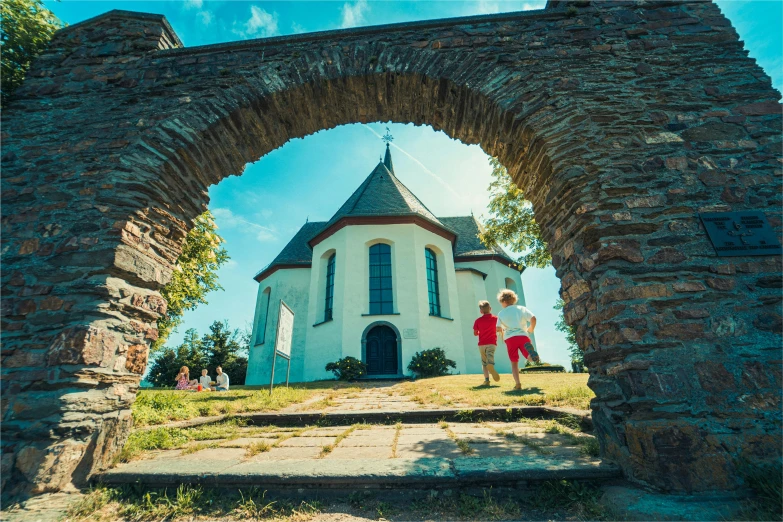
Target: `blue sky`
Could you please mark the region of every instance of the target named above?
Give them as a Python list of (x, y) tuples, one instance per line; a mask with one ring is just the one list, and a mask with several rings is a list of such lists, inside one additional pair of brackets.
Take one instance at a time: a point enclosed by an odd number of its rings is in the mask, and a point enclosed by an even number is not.
[[(179, 342), (187, 328), (195, 328), (203, 333), (214, 319), (228, 319), (233, 328), (251, 325), (257, 286), (252, 276), (271, 261), (306, 220), (327, 220), (372, 170), (384, 149), (379, 137), (388, 125), (395, 138), (393, 152), (396, 174), (437, 216), (487, 215), (488, 187), (491, 171), (485, 153), (477, 146), (467, 146), (427, 127), (379, 123), (368, 125), (348, 125), (292, 141), (247, 167), (242, 176), (229, 178), (210, 189), (211, 207), (232, 260), (220, 271), (220, 282), (225, 290), (210, 294), (208, 304), (186, 314), (185, 323), (169, 340), (172, 345)], [(63, 21), (72, 24), (116, 8), (164, 14), (186, 46), (368, 25), (543, 8), (545, 0), (511, 1), (369, 1), (365, 0), (305, 2), (215, 1), (200, 0), (145, 2), (66, 1), (45, 3)], [(718, 1), (718, 5), (733, 23), (751, 54), (772, 78), (774, 86), (780, 90), (783, 83), (783, 4), (780, 0), (756, 1)], [(523, 280), (527, 303), (539, 319), (536, 333), (539, 352), (545, 361), (569, 365), (564, 336), (553, 329), (558, 314), (552, 309), (560, 286), (552, 268), (525, 270)]]

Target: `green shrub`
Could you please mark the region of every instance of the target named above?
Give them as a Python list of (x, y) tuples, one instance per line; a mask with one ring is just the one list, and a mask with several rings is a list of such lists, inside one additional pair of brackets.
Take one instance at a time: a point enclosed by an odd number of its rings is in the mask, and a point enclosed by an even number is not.
[(332, 371), (338, 380), (349, 381), (357, 380), (358, 379), (367, 373), (367, 367), (363, 362), (353, 357), (348, 356), (341, 359), (336, 362), (328, 363), (325, 368), (328, 371)]
[(552, 365), (544, 363), (540, 365), (531, 366), (527, 366), (523, 368), (520, 368), (520, 372), (536, 373), (547, 372), (555, 372), (559, 373), (561, 372), (565, 373), (565, 368), (561, 365)]
[(456, 362), (447, 358), (443, 348), (434, 348), (415, 353), (408, 366), (408, 370), (415, 373), (419, 377), (436, 377), (449, 374), (449, 368), (456, 368)]

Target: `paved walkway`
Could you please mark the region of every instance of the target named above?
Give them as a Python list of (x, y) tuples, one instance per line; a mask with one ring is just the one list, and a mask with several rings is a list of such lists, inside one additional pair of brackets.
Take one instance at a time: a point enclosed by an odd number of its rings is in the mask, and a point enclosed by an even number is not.
[(233, 439), (195, 442), (185, 449), (151, 452), (140, 460), (119, 466), (101, 475), (98, 480), (108, 484), (141, 482), (149, 486), (166, 486), (184, 482), (220, 485), (255, 485), (270, 489), (284, 489), (293, 487), (346, 488), (357, 486), (375, 488), (395, 486), (426, 488), (489, 484), (516, 486), (523, 482), (570, 478), (597, 480), (616, 477), (620, 473), (616, 468), (586, 454), (586, 444), (592, 436), (575, 433), (548, 433), (546, 421), (517, 422), (412, 424), (292, 428), (249, 427), (240, 429)]

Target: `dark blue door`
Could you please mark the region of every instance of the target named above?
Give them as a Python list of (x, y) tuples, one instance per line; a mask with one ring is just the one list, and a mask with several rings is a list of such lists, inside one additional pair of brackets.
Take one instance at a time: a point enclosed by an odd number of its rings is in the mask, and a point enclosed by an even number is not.
[(380, 325), (371, 329), (367, 335), (366, 344), (366, 357), (367, 371), (368, 375), (394, 375), (398, 374), (397, 336), (393, 329), (387, 326)]

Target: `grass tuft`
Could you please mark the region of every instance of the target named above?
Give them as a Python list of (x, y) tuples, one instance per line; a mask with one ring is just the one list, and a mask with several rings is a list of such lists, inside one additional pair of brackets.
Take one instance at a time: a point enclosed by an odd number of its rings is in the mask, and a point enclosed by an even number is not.
[[(394, 387), (412, 400), (424, 405), (441, 406), (457, 405), (463, 409), (496, 406), (544, 406), (569, 407), (588, 411), (590, 402), (595, 395), (587, 386), (588, 374), (565, 374), (531, 374), (522, 376), (522, 391), (513, 394), (510, 387), (499, 386), (475, 388), (475, 375), (455, 375), (424, 379), (399, 384)], [(511, 379), (507, 377), (506, 382), (510, 383)]]
[(264, 441), (259, 441), (249, 444), (246, 448), (246, 457), (248, 458), (261, 453), (269, 451), (272, 447), (268, 442)]

